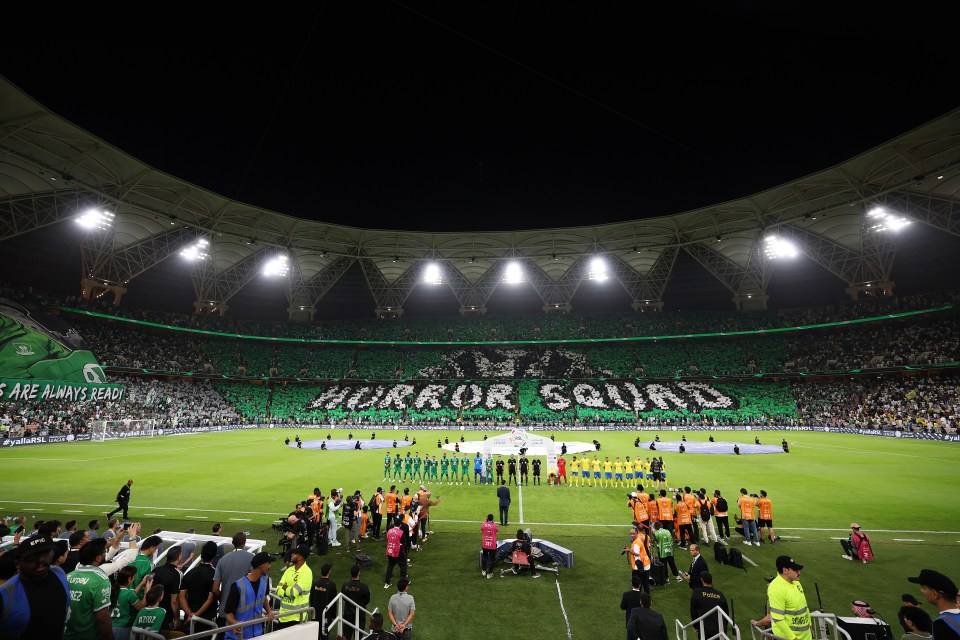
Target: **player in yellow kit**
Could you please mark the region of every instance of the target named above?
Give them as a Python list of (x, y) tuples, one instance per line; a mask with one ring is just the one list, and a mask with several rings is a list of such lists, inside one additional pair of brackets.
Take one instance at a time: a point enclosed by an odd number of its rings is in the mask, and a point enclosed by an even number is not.
[(583, 486), (587, 486), (589, 482), (591, 471), (591, 462), (589, 458), (585, 455), (584, 455), (581, 462), (581, 474), (583, 482)]
[(623, 472), (623, 464), (619, 457), (616, 457), (613, 465), (614, 475), (614, 479), (617, 487), (622, 487), (624, 479)]
[(603, 463), (603, 486), (613, 486), (613, 465), (609, 458), (610, 457), (605, 457), (605, 461)]
[(597, 486), (601, 486), (601, 463), (596, 455), (591, 463), (592, 478), (591, 481), (591, 487)]
[(632, 461), (631, 461), (629, 456), (627, 456), (623, 465), (626, 480), (626, 484), (631, 487), (633, 486), (634, 472), (633, 474), (634, 466)]

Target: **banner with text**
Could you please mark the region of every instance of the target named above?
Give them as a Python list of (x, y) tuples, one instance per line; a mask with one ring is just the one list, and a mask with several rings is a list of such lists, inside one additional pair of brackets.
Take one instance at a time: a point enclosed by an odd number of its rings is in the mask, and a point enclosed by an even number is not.
[(123, 385), (45, 380), (6, 378), (0, 378), (0, 401), (8, 402), (15, 401), (33, 401), (37, 402), (56, 401), (62, 401), (79, 404), (87, 402), (104, 401), (119, 401), (124, 399), (125, 391)]

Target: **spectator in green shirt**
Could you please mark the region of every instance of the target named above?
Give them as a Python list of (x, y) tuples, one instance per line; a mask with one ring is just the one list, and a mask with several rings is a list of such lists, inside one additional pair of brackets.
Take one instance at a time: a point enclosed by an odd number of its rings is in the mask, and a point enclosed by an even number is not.
[(162, 538), (156, 535), (151, 535), (142, 542), (140, 548), (140, 552), (131, 564), (137, 571), (136, 575), (133, 582), (136, 591), (140, 596), (147, 590), (146, 579), (147, 575), (153, 573), (153, 555), (156, 551), (163, 543)]
[(110, 615), (111, 595), (111, 584), (109, 578), (99, 567), (105, 560), (107, 540), (99, 539), (86, 543), (79, 551), (79, 563), (76, 569), (67, 575), (70, 592), (69, 613), (63, 640), (88, 640), (98, 638), (105, 640), (113, 640), (113, 634)]
[[(146, 598), (139, 598), (132, 586), (133, 580), (136, 574), (136, 568), (132, 566), (125, 566), (117, 573), (116, 586), (113, 593), (113, 605), (110, 616), (113, 629), (113, 640), (127, 640), (137, 614), (146, 604)], [(152, 585), (152, 578), (147, 578), (147, 591)]]
[(164, 587), (161, 585), (151, 586), (145, 597), (146, 605), (137, 616), (134, 623), (134, 627), (140, 628), (160, 633), (162, 629), (166, 614), (165, 610), (159, 605), (164, 593)]

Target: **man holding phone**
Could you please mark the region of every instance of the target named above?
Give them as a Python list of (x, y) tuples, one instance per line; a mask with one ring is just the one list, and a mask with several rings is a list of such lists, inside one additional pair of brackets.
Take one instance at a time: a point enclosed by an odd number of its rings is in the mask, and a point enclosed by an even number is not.
[(139, 552), (134, 560), (131, 564), (138, 570), (132, 583), (133, 587), (138, 595), (142, 597), (145, 592), (145, 580), (148, 575), (152, 578), (153, 566), (153, 555), (163, 543), (162, 537), (155, 535), (151, 535), (142, 542)]

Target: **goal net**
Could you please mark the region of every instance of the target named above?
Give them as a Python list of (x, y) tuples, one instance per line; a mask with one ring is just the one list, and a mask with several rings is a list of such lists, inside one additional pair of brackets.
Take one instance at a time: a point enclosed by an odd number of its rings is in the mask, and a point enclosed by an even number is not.
[(101, 442), (106, 440), (136, 437), (153, 437), (156, 433), (155, 419), (130, 419), (128, 420), (117, 420), (95, 421), (90, 424), (91, 440)]

